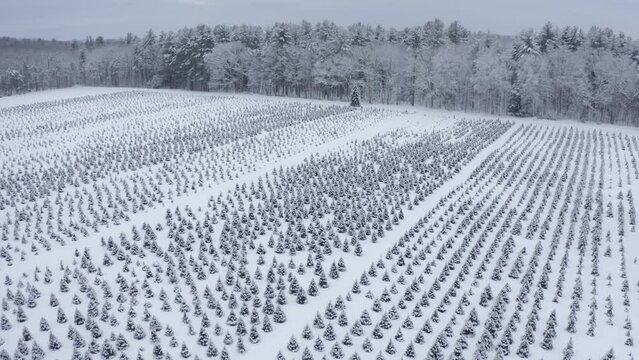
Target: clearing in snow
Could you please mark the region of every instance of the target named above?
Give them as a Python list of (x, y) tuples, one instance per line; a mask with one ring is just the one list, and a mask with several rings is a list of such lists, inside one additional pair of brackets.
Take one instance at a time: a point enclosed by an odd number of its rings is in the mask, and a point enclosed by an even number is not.
[(639, 324), (639, 274), (636, 199), (639, 194), (639, 130), (564, 121), (527, 120), (369, 105), (354, 111), (346, 103), (146, 90), (80, 88), (0, 99), (0, 299), (0, 359), (91, 359), (396, 359), (631, 359), (638, 355), (634, 344)]

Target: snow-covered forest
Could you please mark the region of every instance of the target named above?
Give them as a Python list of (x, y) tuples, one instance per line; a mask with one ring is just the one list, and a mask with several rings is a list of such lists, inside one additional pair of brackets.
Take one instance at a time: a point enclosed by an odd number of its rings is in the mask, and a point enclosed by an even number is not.
[(639, 360), (639, 218), (639, 26), (637, 1), (582, 1), (576, 4), (544, 0), (517, 2), (498, 0), (321, 0), (21, 0), (0, 5), (0, 360)]
[(322, 99), (347, 100), (353, 87), (360, 87), (363, 101), (370, 103), (423, 105), (434, 108), (548, 118), (568, 118), (597, 122), (639, 125), (639, 42), (626, 35), (607, 28), (593, 27), (585, 30), (574, 26), (559, 27), (550, 23), (510, 36), (468, 31), (460, 22), (445, 23), (433, 19), (423, 25), (397, 29), (358, 23), (345, 27), (329, 22), (276, 23), (270, 26), (249, 26), (203, 25), (174, 32), (127, 34), (120, 39), (108, 39), (98, 36), (75, 41), (0, 39), (0, 94), (5, 95), (76, 85), (123, 86), (240, 92)]
[(221, 359), (376, 359), (494, 359), (635, 360), (639, 317), (639, 243), (636, 230), (639, 187), (639, 129), (614, 125), (491, 116), (383, 105), (353, 109), (341, 102), (162, 90), (81, 87), (0, 98), (0, 360), (87, 359)]

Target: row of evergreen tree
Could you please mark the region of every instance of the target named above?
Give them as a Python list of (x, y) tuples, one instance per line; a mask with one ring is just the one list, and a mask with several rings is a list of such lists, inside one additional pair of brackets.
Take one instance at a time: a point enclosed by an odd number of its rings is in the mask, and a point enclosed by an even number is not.
[(245, 25), (237, 26), (218, 25), (211, 27), (205, 25), (157, 34), (150, 30), (140, 38), (130, 33), (120, 40), (88, 37), (84, 42), (0, 39), (0, 95), (76, 85), (164, 87), (207, 91), (249, 92), (272, 95), (348, 100), (354, 87), (360, 87), (363, 102), (396, 104), (400, 103), (458, 110), (555, 118), (564, 117), (593, 121), (639, 125), (639, 42), (626, 35), (607, 28), (592, 27), (588, 32), (574, 26), (560, 28), (547, 22), (539, 31), (525, 30), (516, 37), (469, 31), (456, 21), (446, 25), (437, 18), (420, 26), (408, 27), (400, 30), (358, 23), (345, 27), (329, 22), (276, 23), (266, 27)]

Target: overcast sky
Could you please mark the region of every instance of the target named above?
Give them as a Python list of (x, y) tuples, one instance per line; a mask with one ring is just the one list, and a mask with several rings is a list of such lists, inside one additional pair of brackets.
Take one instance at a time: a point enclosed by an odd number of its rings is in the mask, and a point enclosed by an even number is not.
[(457, 19), (473, 31), (486, 30), (499, 34), (515, 34), (527, 27), (539, 28), (546, 20), (558, 25), (575, 24), (587, 29), (592, 25), (607, 26), (639, 38), (639, 0), (440, 0), (271, 0), (0, 0), (0, 36), (70, 39), (101, 35), (108, 38), (118, 38), (129, 32), (140, 34), (150, 28), (157, 30), (175, 30), (182, 27), (200, 24), (270, 24), (276, 21), (287, 21), (298, 22), (304, 19), (312, 22), (327, 19), (343, 25), (359, 21), (366, 23), (399, 27), (422, 24), (427, 20), (437, 17), (447, 22)]

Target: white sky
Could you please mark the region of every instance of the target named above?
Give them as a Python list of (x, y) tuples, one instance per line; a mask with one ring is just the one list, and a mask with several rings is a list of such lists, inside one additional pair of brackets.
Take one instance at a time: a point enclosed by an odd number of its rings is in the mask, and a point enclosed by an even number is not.
[(150, 28), (158, 31), (171, 30), (202, 23), (212, 25), (220, 23), (265, 25), (278, 21), (298, 22), (304, 19), (313, 22), (325, 19), (344, 25), (359, 21), (364, 23), (400, 27), (418, 25), (437, 17), (447, 23), (453, 20), (459, 20), (471, 30), (487, 30), (499, 34), (515, 34), (524, 28), (531, 27), (537, 29), (548, 20), (558, 25), (578, 25), (586, 30), (592, 25), (607, 26), (639, 39), (639, 0), (446, 0), (442, 1), (424, 0), (187, 0), (0, 0), (0, 36), (56, 38), (65, 40), (75, 38), (82, 39), (88, 35), (118, 38), (129, 32), (140, 34)]

